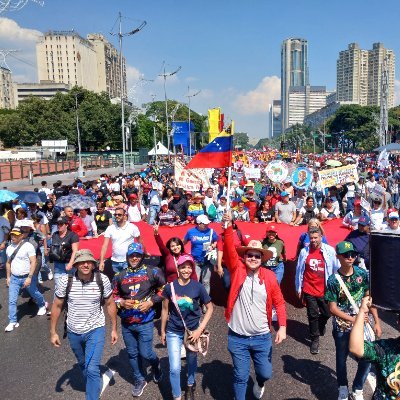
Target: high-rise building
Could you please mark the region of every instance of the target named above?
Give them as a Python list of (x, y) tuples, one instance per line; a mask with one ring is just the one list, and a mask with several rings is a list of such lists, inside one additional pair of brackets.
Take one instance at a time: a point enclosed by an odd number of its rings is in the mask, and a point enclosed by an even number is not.
[[(102, 35), (90, 34), (86, 40), (74, 31), (49, 31), (42, 37), (36, 46), (38, 73), (39, 81), (51, 81), (55, 83), (62, 83), (74, 86), (81, 86), (86, 89), (99, 93), (104, 91), (108, 93), (112, 98), (121, 96), (120, 70), (120, 59), (116, 50)], [(123, 57), (123, 90), (124, 98), (126, 95), (126, 75), (125, 60)]]
[(15, 109), (17, 104), (16, 101), (16, 87), (12, 80), (12, 76), (10, 70), (4, 67), (0, 67), (0, 108)]
[(306, 86), (291, 86), (289, 90), (288, 112), (289, 118), (288, 125), (289, 127), (296, 124), (303, 124), (306, 116), (326, 106), (327, 95), (326, 86), (312, 86), (308, 85)]
[(349, 102), (362, 105), (380, 105), (380, 95), (382, 68), (382, 64), (386, 56), (388, 61), (389, 81), (389, 88), (388, 107), (394, 107), (395, 56), (392, 50), (385, 49), (382, 43), (375, 43), (372, 50), (362, 50), (357, 43), (352, 43), (348, 45), (348, 49), (340, 52), (337, 62), (337, 101), (342, 102)]
[(281, 126), (281, 101), (279, 100), (273, 100), (273, 102), (269, 107), (269, 138), (272, 138), (280, 135), (282, 131)]
[(307, 40), (298, 38), (290, 38), (283, 41), (281, 48), (281, 117), (282, 132), (289, 127), (289, 90), (291, 86), (305, 86), (309, 85), (308, 56), (308, 44)]

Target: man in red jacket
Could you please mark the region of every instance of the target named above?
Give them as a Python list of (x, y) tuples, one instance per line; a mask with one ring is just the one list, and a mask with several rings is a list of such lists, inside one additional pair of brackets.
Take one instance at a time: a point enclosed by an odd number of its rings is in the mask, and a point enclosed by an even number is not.
[[(231, 212), (229, 211), (222, 217), (226, 224), (224, 235), (224, 258), (231, 276), (231, 285), (225, 315), (229, 327), (228, 340), (228, 349), (231, 354), (234, 366), (234, 374), (233, 385), (236, 400), (245, 400), (247, 384), (250, 372), (250, 360), (253, 360), (256, 377), (256, 381), (253, 387), (253, 393), (256, 399), (261, 399), (264, 392), (264, 383), (272, 377), (272, 340), (271, 336), (272, 306), (276, 309), (278, 320), (280, 326), (275, 338), (275, 343), (279, 345), (286, 337), (286, 312), (285, 303), (279, 285), (273, 272), (261, 267), (261, 264), (273, 256), (271, 251), (262, 248), (261, 242), (252, 239), (248, 245), (235, 248), (234, 244)], [(243, 262), (239, 257), (243, 257)]]
[(67, 217), (70, 230), (78, 235), (78, 237), (84, 237), (88, 234), (88, 230), (83, 220), (79, 217), (74, 214), (72, 207), (68, 206), (67, 205), (64, 209), (65, 216)]

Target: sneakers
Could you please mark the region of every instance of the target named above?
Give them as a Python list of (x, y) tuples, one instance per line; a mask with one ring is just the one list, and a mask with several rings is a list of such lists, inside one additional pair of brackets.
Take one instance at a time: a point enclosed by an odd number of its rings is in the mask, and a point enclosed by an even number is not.
[(161, 381), (163, 377), (163, 373), (159, 367), (160, 366), (152, 368), (153, 376), (153, 382), (157, 384)]
[(38, 283), (42, 284), (43, 283), (43, 279), (42, 278), (38, 278)]
[(38, 316), (46, 315), (47, 311), (48, 304), (49, 303), (45, 302), (45, 305), (39, 308), (38, 312), (37, 313)]
[(253, 394), (256, 399), (261, 399), (264, 393), (264, 386), (262, 387), (259, 386), (257, 382), (255, 382), (253, 386)]
[(312, 339), (312, 340), (310, 348), (310, 353), (314, 355), (315, 355), (319, 353), (319, 337)]
[(355, 400), (364, 400), (363, 394), (363, 390), (357, 390), (353, 391), (352, 395), (352, 399)]
[(131, 392), (133, 397), (140, 397), (142, 394), (144, 389), (147, 385), (147, 382), (144, 380), (138, 382), (133, 385), (132, 390)]
[(48, 273), (48, 280), (53, 280), (53, 278), (54, 276), (52, 271), (50, 270)]
[(195, 400), (195, 394), (196, 386), (194, 385), (190, 386), (188, 386), (186, 391), (185, 394), (185, 400)]
[(19, 327), (19, 323), (15, 322), (17, 323), (10, 322), (5, 329), (5, 332), (10, 332), (14, 330), (14, 328), (15, 328)]
[(347, 386), (341, 386), (340, 385), (339, 390), (338, 400), (348, 400), (349, 393), (348, 390)]

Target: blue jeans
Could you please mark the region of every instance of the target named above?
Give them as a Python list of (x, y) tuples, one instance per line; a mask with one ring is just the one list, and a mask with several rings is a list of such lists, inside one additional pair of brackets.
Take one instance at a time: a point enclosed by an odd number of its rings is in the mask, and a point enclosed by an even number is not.
[(150, 363), (152, 367), (159, 367), (159, 360), (153, 349), (153, 333), (154, 323), (152, 321), (144, 324), (135, 324), (127, 325), (123, 323), (121, 325), (121, 330), (124, 341), (129, 357), (129, 361), (133, 371), (134, 382), (135, 384), (145, 380), (144, 372), (141, 363), (141, 358), (145, 359)]
[(86, 388), (86, 400), (99, 400), (100, 392), (102, 386), (102, 382), (100, 372), (100, 364), (103, 353), (105, 338), (105, 327), (103, 326), (95, 329), (84, 334), (78, 334), (68, 331), (67, 334), (69, 342), (72, 350), (75, 355), (85, 380)]
[(264, 383), (272, 377), (272, 341), (270, 333), (253, 336), (246, 336), (237, 334), (229, 329), (228, 338), (228, 349), (231, 355), (234, 367), (233, 387), (236, 400), (245, 400), (247, 384), (250, 373), (250, 360), (253, 360), (256, 379), (259, 386), (264, 386)]
[[(348, 386), (347, 371), (347, 367), (346, 363), (349, 352), (349, 344), (350, 332), (341, 332), (334, 330), (333, 333), (333, 337), (335, 342), (336, 352), (336, 370), (338, 386)], [(363, 360), (359, 360), (358, 363), (357, 373), (356, 374), (353, 383), (352, 391), (358, 390), (362, 390), (367, 377), (370, 370), (371, 364)]]
[(44, 252), (44, 246), (41, 246), (40, 249), (42, 258), (41, 259), (41, 268), (39, 269), (38, 278), (40, 280), (42, 280), (42, 276), (41, 272), (42, 268), (46, 273), (48, 275), (51, 270), (46, 261), (46, 258)]
[(155, 221), (156, 217), (160, 210), (160, 205), (150, 205), (148, 210), (149, 210), (148, 224), (153, 225)]
[(279, 262), (277, 266), (273, 267), (268, 267), (271, 271), (275, 273), (277, 280), (279, 284), (280, 285), (283, 278), (284, 272), (284, 264), (283, 262)]
[(59, 262), (55, 261), (54, 264), (54, 273), (55, 289), (56, 287), (57, 289), (60, 278), (65, 275), (72, 275), (75, 273), (76, 269), (77, 268), (73, 268), (69, 271), (66, 270), (66, 268), (67, 262)]
[[(167, 331), (166, 336), (167, 345), (170, 369), (170, 381), (172, 389), (172, 393), (174, 398), (181, 396), (181, 385), (180, 381), (181, 363), (181, 346), (183, 342), (184, 333), (179, 334)], [(197, 369), (197, 353), (186, 349), (186, 360), (188, 371), (188, 378), (187, 382), (188, 386), (194, 385), (195, 381), (195, 376)]]
[[(17, 302), (19, 294), (28, 275), (21, 277), (16, 276), (12, 274), (10, 278), (9, 295), (9, 322), (16, 323), (17, 321)], [(31, 283), (27, 288), (28, 292), (39, 308), (45, 306), (45, 301), (43, 296), (40, 292), (37, 287), (37, 276), (33, 275)]]
[(212, 267), (211, 263), (207, 261), (200, 262), (196, 260), (195, 261), (195, 268), (198, 279), (199, 282), (202, 283), (208, 294), (210, 293), (210, 281), (211, 277)]
[(116, 274), (120, 272), (128, 267), (127, 261), (120, 262), (112, 261), (112, 266), (113, 270)]

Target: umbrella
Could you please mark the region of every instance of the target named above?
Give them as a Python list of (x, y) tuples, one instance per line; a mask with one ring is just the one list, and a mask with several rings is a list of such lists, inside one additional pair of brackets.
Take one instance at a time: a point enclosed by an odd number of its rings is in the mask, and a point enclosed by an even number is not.
[(58, 199), (57, 200), (55, 204), (57, 206), (63, 208), (67, 206), (69, 206), (73, 208), (74, 209), (84, 209), (97, 206), (93, 199), (89, 197), (81, 195), (66, 195), (68, 196), (63, 196)]
[(19, 195), (15, 193), (8, 190), (0, 190), (0, 203), (2, 203), (10, 201), (16, 199), (18, 196)]
[(385, 150), (388, 152), (396, 152), (400, 151), (400, 143), (391, 143), (384, 146), (381, 146), (373, 150), (373, 151), (378, 152)]
[(325, 161), (325, 164), (329, 166), (336, 167), (342, 166), (342, 163), (341, 162), (337, 160), (332, 159), (330, 160)]
[(18, 192), (14, 192), (18, 195), (19, 200), (25, 203), (42, 203), (46, 201), (46, 195), (44, 192), (44, 200), (42, 195), (41, 197), (41, 193), (40, 193), (32, 191), (16, 191)]

